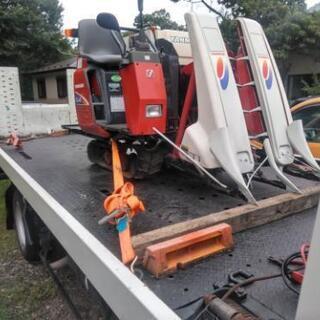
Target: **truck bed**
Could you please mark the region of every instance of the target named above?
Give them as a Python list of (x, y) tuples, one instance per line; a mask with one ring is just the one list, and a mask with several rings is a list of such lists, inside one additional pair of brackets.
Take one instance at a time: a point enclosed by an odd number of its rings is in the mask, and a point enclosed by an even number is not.
[[(24, 142), (23, 150), (17, 150), (10, 146), (1, 146), (4, 152), (42, 187), (91, 234), (119, 259), (119, 246), (117, 233), (112, 225), (99, 226), (98, 221), (105, 215), (102, 205), (104, 199), (113, 190), (111, 173), (89, 162), (86, 155), (86, 147), (91, 138), (74, 134), (55, 138), (51, 137)], [(242, 270), (258, 276), (279, 273), (279, 268), (267, 262), (267, 256), (284, 257), (298, 250), (302, 243), (310, 240), (315, 216), (315, 209), (310, 209), (303, 212), (269, 224), (239, 233), (234, 236), (235, 246), (234, 250), (202, 261), (161, 279), (156, 279), (143, 269), (143, 283), (171, 308), (175, 308), (196, 298), (211, 292), (214, 284), (225, 284), (229, 273)], [(203, 216), (229, 208), (243, 205), (245, 201), (218, 192), (211, 188), (200, 179), (174, 169), (168, 169), (146, 180), (135, 182), (136, 194), (144, 201), (147, 211), (134, 218), (132, 225), (132, 234), (138, 234), (179, 222)], [(255, 284), (247, 288), (249, 296), (280, 319), (294, 319), (298, 297), (287, 288), (281, 278)], [(257, 182), (253, 182), (253, 193), (258, 200), (276, 195), (286, 191)], [(291, 178), (300, 187), (316, 185), (317, 183), (298, 178)], [(72, 256), (82, 252), (68, 252)], [(3, 168), (10, 178), (10, 173)], [(83, 270), (88, 268), (84, 265)]]

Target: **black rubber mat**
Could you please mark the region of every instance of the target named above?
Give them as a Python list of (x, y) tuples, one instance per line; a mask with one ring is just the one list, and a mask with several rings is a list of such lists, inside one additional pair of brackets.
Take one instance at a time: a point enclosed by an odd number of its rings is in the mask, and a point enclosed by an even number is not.
[[(103, 200), (112, 190), (112, 174), (88, 162), (86, 154), (86, 147), (90, 139), (79, 135), (71, 135), (57, 138), (46, 138), (25, 142), (23, 150), (18, 151), (8, 145), (2, 148), (80, 222), (115, 254), (119, 257), (118, 238), (113, 226), (109, 225), (99, 226), (96, 222), (105, 215), (102, 206)], [(310, 238), (315, 210), (310, 210), (302, 214), (296, 215), (275, 223), (238, 234), (234, 237), (236, 246), (232, 253), (216, 256), (179, 271), (172, 276), (157, 280), (144, 272), (144, 282), (162, 299), (171, 307), (175, 307), (211, 291), (214, 283), (222, 283), (226, 281), (228, 273), (240, 270), (249, 271), (256, 275), (270, 274), (280, 270), (266, 262), (267, 255), (284, 256), (298, 250), (300, 244)], [(175, 170), (166, 170), (146, 180), (135, 182), (137, 195), (144, 201), (147, 211), (135, 218), (132, 225), (132, 234), (138, 234), (164, 226), (244, 204), (243, 200), (219, 193), (199, 179)], [(296, 297), (283, 284), (281, 278), (254, 285), (249, 289), (252, 296), (284, 319), (293, 319), (297, 301)], [(286, 191), (265, 184), (253, 182), (253, 193), (257, 199), (266, 198)], [(290, 177), (299, 186), (314, 185), (317, 183)]]
[[(241, 270), (252, 274), (256, 276), (261, 276), (279, 273), (280, 269), (267, 261), (267, 256), (281, 257), (285, 257), (294, 252), (298, 251), (302, 243), (310, 240), (315, 216), (315, 210), (309, 210), (304, 213), (292, 216), (276, 222), (234, 235), (235, 247), (231, 253), (227, 253), (207, 259), (192, 266), (184, 270), (180, 270), (173, 275), (157, 281), (145, 273), (145, 281), (155, 292), (159, 296), (171, 306), (177, 307), (202, 295), (212, 292), (214, 284), (222, 285), (226, 283), (228, 274)], [(290, 320), (294, 319), (297, 302), (297, 296), (286, 287), (281, 278), (257, 283), (248, 287), (248, 291), (252, 297), (257, 300), (282, 318)]]

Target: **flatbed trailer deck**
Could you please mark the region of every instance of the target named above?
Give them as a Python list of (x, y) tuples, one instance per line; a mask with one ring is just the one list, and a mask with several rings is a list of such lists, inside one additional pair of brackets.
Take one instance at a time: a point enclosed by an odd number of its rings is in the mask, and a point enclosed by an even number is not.
[[(26, 142), (22, 150), (18, 150), (10, 146), (1, 145), (0, 154), (0, 166), (4, 172), (24, 196), (103, 298), (120, 319), (179, 319), (174, 309), (196, 298), (212, 292), (214, 284), (226, 284), (228, 274), (241, 270), (251, 273), (256, 276), (274, 274), (280, 270), (266, 261), (268, 256), (286, 256), (297, 250), (302, 243), (310, 240), (315, 216), (314, 203), (309, 203), (301, 214), (289, 216), (281, 220), (234, 235), (235, 247), (233, 251), (209, 258), (157, 280), (144, 269), (142, 282), (134, 275), (118, 260), (120, 256), (117, 232), (112, 225), (99, 226), (98, 221), (105, 215), (102, 204), (106, 196), (113, 190), (111, 173), (88, 162), (85, 150), (90, 138), (73, 134), (67, 136), (52, 138), (44, 138)], [(135, 217), (132, 223), (132, 235), (138, 235), (154, 230), (244, 205), (244, 200), (219, 193), (199, 179), (173, 169), (168, 169), (146, 180), (135, 182), (137, 195), (143, 200), (147, 208), (146, 212)], [(256, 303), (275, 319), (293, 319), (298, 301), (297, 296), (286, 288), (281, 279), (275, 279), (250, 286), (247, 290)], [(253, 186), (254, 194), (259, 200), (275, 196), (286, 191), (254, 181)], [(316, 187), (319, 183), (297, 178), (292, 178), (300, 188)]]

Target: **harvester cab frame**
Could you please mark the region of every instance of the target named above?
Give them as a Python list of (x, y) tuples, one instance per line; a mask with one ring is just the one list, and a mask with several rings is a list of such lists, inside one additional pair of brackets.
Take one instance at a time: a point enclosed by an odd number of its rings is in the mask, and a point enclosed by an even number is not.
[[(79, 58), (81, 66), (75, 73), (75, 83), (76, 105), (88, 105), (87, 109), (83, 108), (77, 108), (78, 116), (85, 117), (90, 110), (90, 104), (93, 103), (93, 113), (91, 119), (87, 118), (79, 122), (83, 128), (99, 135), (101, 127), (108, 129), (108, 125), (115, 125), (129, 131), (131, 135), (145, 135), (152, 134), (151, 127), (155, 125), (163, 129), (165, 125), (166, 105), (162, 72), (159, 58), (159, 54), (141, 33), (131, 43), (130, 47), (124, 42), (117, 19), (110, 13), (100, 13), (96, 20), (91, 19), (80, 21), (78, 30), (79, 40)], [(145, 111), (133, 105), (139, 105), (142, 100), (146, 103)], [(151, 82), (156, 83), (158, 87), (150, 87), (148, 91), (145, 90)], [(86, 92), (78, 90), (83, 83), (86, 88)], [(137, 43), (140, 48), (132, 47)], [(82, 78), (84, 72), (86, 75), (87, 79)], [(125, 114), (125, 104), (127, 108), (127, 114)]]

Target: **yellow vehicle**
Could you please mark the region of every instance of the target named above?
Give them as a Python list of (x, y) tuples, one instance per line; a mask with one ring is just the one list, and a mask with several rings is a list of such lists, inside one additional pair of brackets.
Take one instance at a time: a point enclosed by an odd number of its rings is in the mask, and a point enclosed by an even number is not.
[(313, 97), (315, 98), (310, 98), (293, 106), (291, 110), (294, 121), (295, 120), (301, 119), (303, 123), (305, 134), (310, 148), (313, 155), (317, 161), (320, 161), (320, 97)]

